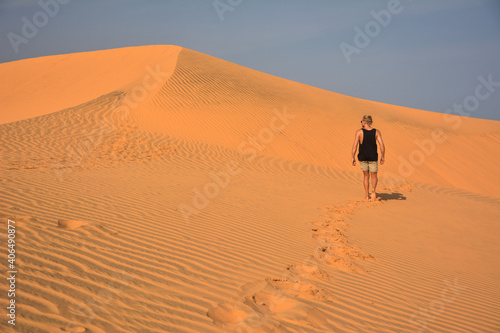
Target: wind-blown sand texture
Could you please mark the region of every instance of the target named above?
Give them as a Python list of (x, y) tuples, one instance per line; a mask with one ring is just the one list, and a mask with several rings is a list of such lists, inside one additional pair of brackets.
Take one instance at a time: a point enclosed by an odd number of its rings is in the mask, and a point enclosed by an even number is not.
[[(16, 221), (16, 327), (7, 324), (6, 282), (0, 300), (2, 332), (418, 332), (500, 332), (500, 194), (499, 157), (500, 123), (417, 110), (353, 98), (268, 75), (184, 48), (173, 46), (147, 46), (38, 58), (0, 64), (0, 122), (1, 244), (2, 271), (7, 271), (7, 220)], [(380, 166), (377, 202), (364, 202), (360, 166), (350, 166), (350, 154), (355, 132), (363, 114), (372, 114), (375, 127), (381, 130), (387, 148), (386, 165)]]

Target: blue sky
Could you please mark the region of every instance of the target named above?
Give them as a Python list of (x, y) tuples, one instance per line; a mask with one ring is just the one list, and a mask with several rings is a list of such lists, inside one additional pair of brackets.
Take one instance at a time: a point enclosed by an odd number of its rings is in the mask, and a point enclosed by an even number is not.
[[(453, 104), (471, 103), (467, 114), (473, 117), (500, 120), (500, 0), (373, 0), (369, 1), (353, 0), (166, 0), (162, 1), (114, 0), (0, 0), (0, 63), (41, 56), (133, 46), (157, 44), (172, 44), (182, 46), (264, 72), (332, 91), (360, 98), (438, 112), (453, 110)], [(479, 77), (493, 81), (487, 98), (474, 99), (476, 87), (481, 84)], [(26, 21), (39, 24), (35, 33), (24, 27)], [(380, 24), (371, 12), (379, 13), (386, 20)], [(53, 13), (45, 14), (41, 4), (46, 4)], [(346, 57), (346, 50), (352, 51)]]

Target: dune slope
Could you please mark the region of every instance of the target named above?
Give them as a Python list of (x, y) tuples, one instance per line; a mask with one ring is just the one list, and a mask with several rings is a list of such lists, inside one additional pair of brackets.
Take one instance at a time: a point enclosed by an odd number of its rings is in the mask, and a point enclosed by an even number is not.
[[(16, 222), (17, 305), (17, 332), (367, 332), (494, 332), (500, 330), (499, 244), (500, 196), (496, 189), (500, 179), (495, 170), (499, 157), (487, 153), (498, 148), (500, 129), (499, 122), (450, 116), (357, 99), (278, 78), (177, 46), (147, 46), (31, 59), (0, 65), (0, 76), (16, 84), (4, 86), (0, 98), (1, 117), (0, 174), (0, 225), (5, 231), (9, 220)], [(360, 169), (350, 165), (350, 149), (362, 114), (371, 114), (387, 145), (387, 165), (381, 166), (378, 202), (363, 202)], [(1, 232), (1, 244), (7, 244), (7, 232)], [(9, 300), (2, 295), (0, 306), (5, 309)], [(15, 331), (2, 321), (2, 331)], [(1, 256), (7, 258), (7, 247), (2, 245)]]

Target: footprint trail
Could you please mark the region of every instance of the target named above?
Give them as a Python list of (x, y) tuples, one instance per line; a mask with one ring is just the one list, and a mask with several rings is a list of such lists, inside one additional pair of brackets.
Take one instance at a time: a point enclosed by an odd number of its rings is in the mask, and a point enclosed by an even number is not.
[[(369, 272), (362, 265), (363, 261), (376, 262), (376, 258), (361, 249), (349, 240), (349, 221), (356, 212), (361, 209), (372, 209), (384, 204), (378, 197), (376, 201), (361, 201), (353, 200), (325, 206), (321, 208), (323, 212), (319, 221), (312, 222), (312, 236), (317, 242), (314, 252), (298, 264), (291, 264), (285, 269), (280, 277), (271, 277), (241, 285), (239, 294), (233, 297), (230, 302), (221, 303), (207, 311), (207, 316), (211, 318), (215, 325), (222, 327), (229, 332), (290, 332), (286, 327), (293, 329), (294, 323), (300, 321), (305, 321), (318, 331), (330, 331), (327, 316), (319, 309), (306, 300), (334, 303), (336, 299), (334, 295), (322, 287), (322, 282), (330, 282), (334, 279), (325, 269), (333, 269), (356, 274), (365, 274)], [(411, 185), (384, 188), (385, 191), (412, 191)]]

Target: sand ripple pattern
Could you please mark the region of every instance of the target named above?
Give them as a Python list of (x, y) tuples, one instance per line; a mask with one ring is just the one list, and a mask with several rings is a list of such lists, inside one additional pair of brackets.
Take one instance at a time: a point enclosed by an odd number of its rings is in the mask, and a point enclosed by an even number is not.
[(207, 311), (207, 315), (218, 325), (232, 332), (297, 332), (302, 331), (296, 324), (302, 320), (307, 322), (310, 327), (310, 332), (332, 332), (336, 327), (329, 316), (321, 309), (336, 303), (336, 297), (329, 287), (325, 287), (325, 283), (332, 283), (335, 279), (334, 275), (335, 271), (341, 271), (359, 274), (368, 273), (361, 263), (365, 261), (376, 262), (375, 258), (363, 251), (349, 240), (348, 233), (349, 226), (348, 221), (355, 212), (362, 208), (373, 208), (384, 203), (379, 200), (374, 202), (362, 201), (352, 201), (323, 207), (322, 221), (313, 222), (312, 235), (318, 244), (312, 255), (305, 258), (302, 263), (288, 265), (281, 276), (267, 278), (262, 281), (254, 281), (241, 286), (241, 290), (231, 303), (221, 303)]
[[(38, 117), (0, 125), (0, 230), (5, 230), (8, 219), (17, 221), (19, 273), (19, 324), (15, 331), (28, 333), (87, 332), (184, 332), (415, 332), (424, 327), (437, 332), (500, 332), (500, 291), (495, 266), (498, 261), (498, 208), (496, 156), (485, 161), (482, 155), (498, 147), (498, 123), (464, 118), (460, 131), (453, 132), (440, 115), (352, 98), (264, 74), (183, 48), (176, 59), (154, 49), (109, 52), (116, 74), (140, 52), (142, 60), (126, 72), (133, 76), (121, 82), (104, 82), (88, 102)], [(379, 179), (380, 202), (344, 201), (361, 193), (361, 172), (349, 164), (349, 153), (360, 114), (375, 114), (390, 148)], [(436, 127), (446, 127), (450, 138), (425, 157), (403, 185), (389, 184), (384, 177), (387, 171), (398, 172), (398, 157), (411, 158)], [(167, 76), (125, 115), (118, 110), (143, 82), (146, 67), (155, 70), (160, 63)], [(236, 161), (242, 170), (216, 193), (205, 190), (214, 188), (213, 174), (224, 172), (228, 161)], [(411, 252), (399, 244), (407, 221), (432, 230), (418, 230)], [(464, 242), (457, 245), (451, 240), (432, 254), (422, 254), (428, 247), (422, 233), (435, 240), (452, 235)], [(431, 313), (448, 282), (459, 294), (439, 313)], [(269, 132), (276, 111), (295, 115), (286, 125)], [(197, 212), (188, 224), (179, 211), (180, 204), (196, 205)], [(376, 220), (363, 219), (363, 227), (386, 238), (384, 243), (357, 229), (364, 215)], [(469, 265), (447, 266), (444, 260), (453, 260), (458, 252)], [(74, 58), (66, 55), (47, 59), (44, 63)], [(253, 160), (239, 148), (243, 142), (244, 150), (254, 149)], [(93, 67), (92, 56), (78, 55)], [(6, 309), (7, 299), (0, 296), (0, 308)], [(6, 232), (1, 231), (0, 245), (7, 241)], [(0, 256), (5, 259), (7, 248), (1, 245)], [(14, 332), (0, 322), (1, 332)], [(34, 96), (18, 87), (20, 96)], [(107, 73), (106, 62), (96, 73)], [(77, 97), (84, 84), (71, 92)], [(401, 230), (390, 232), (379, 225)], [(462, 224), (453, 224), (463, 214)]]
[[(9, 170), (30, 170), (45, 169), (60, 170), (64, 173), (65, 169), (78, 168), (88, 169), (132, 162), (146, 162), (174, 154), (177, 148), (164, 136), (139, 131), (128, 115), (119, 113), (117, 108), (127, 95), (123, 92), (114, 92), (75, 107), (39, 117), (2, 125), (2, 137), (0, 149), (0, 167)], [(25, 147), (28, 142), (29, 147)]]

